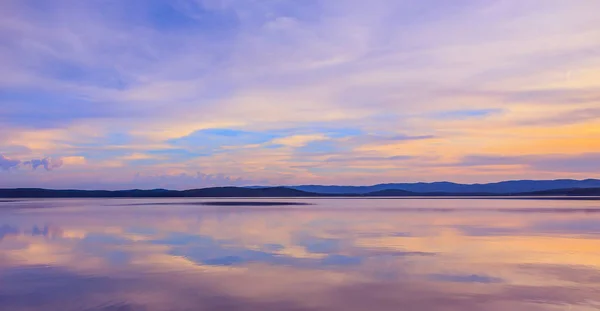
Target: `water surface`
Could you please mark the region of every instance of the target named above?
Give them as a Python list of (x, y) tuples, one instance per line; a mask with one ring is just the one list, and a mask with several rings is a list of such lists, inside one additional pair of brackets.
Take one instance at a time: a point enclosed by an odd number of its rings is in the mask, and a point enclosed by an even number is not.
[(600, 310), (600, 201), (468, 199), (123, 199), (51, 199), (47, 200), (20, 200), (0, 202), (0, 310), (158, 310), (402, 310), (519, 311), (556, 310)]

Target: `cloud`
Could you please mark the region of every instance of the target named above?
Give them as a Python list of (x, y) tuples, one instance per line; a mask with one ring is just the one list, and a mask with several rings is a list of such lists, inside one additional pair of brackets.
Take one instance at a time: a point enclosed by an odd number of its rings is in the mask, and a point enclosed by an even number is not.
[(351, 156), (343, 157), (345, 156), (337, 157), (332, 157), (325, 160), (325, 162), (367, 162), (376, 161), (374, 162), (383, 161), (397, 161), (410, 160), (415, 158), (414, 156), (404, 155), (398, 155), (396, 156), (385, 157), (371, 156)]
[(81, 156), (68, 156), (66, 157), (62, 157), (62, 163), (66, 165), (82, 165), (86, 164), (86, 161), (85, 157)]
[(277, 137), (278, 135), (274, 133), (264, 132), (255, 132), (232, 129), (218, 128), (212, 128), (195, 131), (188, 135), (178, 138), (168, 140), (169, 143), (175, 146), (183, 146), (201, 150), (209, 150), (216, 151), (224, 147), (231, 146), (240, 146), (265, 143)]
[(499, 165), (515, 165), (522, 164), (526, 161), (526, 157), (520, 156), (513, 156), (491, 155), (468, 155), (461, 158), (460, 162), (457, 163), (457, 165), (466, 166), (476, 166)]
[(469, 118), (481, 118), (496, 114), (502, 113), (504, 109), (494, 108), (489, 108), (487, 109), (472, 109), (458, 110), (444, 111), (432, 114), (432, 117), (436, 119), (444, 119), (457, 120)]
[(324, 155), (328, 155), (346, 152), (350, 150), (350, 147), (342, 142), (335, 140), (317, 140), (315, 141), (311, 141), (302, 146), (295, 148), (295, 154), (303, 157)]
[(308, 134), (306, 135), (296, 135), (279, 138), (273, 140), (272, 142), (273, 144), (289, 146), (298, 147), (303, 146), (310, 142), (315, 141), (325, 140), (329, 139), (323, 134)]
[(600, 153), (585, 153), (587, 154), (569, 155), (546, 155), (534, 156), (528, 159), (530, 163), (529, 165), (536, 169), (546, 171), (569, 172), (579, 172), (591, 174), (593, 176), (600, 173)]
[[(435, 1), (403, 0), (348, 1), (339, 6), (326, 1), (182, 1), (119, 2), (109, 6), (89, 1), (80, 2), (56, 1), (51, 9), (24, 1), (0, 1), (0, 10), (6, 15), (0, 22), (0, 61), (4, 65), (0, 83), (0, 146), (23, 146), (29, 151), (2, 150), (5, 154), (25, 161), (28, 154), (85, 156), (86, 166), (77, 168), (97, 176), (119, 162), (123, 170), (114, 173), (115, 183), (127, 182), (142, 165), (145, 171), (194, 172), (209, 167), (248, 179), (283, 173), (298, 182), (360, 180), (357, 172), (364, 163), (343, 162), (348, 166), (331, 172), (297, 172), (294, 168), (327, 158), (383, 158), (406, 153), (443, 159), (469, 156), (475, 147), (493, 144), (515, 156), (527, 154), (521, 146), (537, 146), (557, 137), (577, 146), (577, 151), (598, 152), (597, 135), (598, 72), (600, 24), (595, 13), (600, 9), (598, 2), (551, 1), (544, 4), (506, 0), (441, 5)], [(402, 179), (431, 179), (468, 178), (456, 170), (451, 172), (432, 163), (430, 171), (405, 170)], [(394, 179), (402, 161), (387, 161), (387, 170), (378, 172), (379, 179)], [(553, 144), (539, 153), (562, 153), (566, 142)], [(66, 175), (72, 186), (78, 186), (86, 174)], [(26, 161), (33, 167), (54, 167), (40, 159)], [(574, 130), (557, 132), (564, 125), (572, 126)], [(531, 172), (507, 172), (520, 177)], [(139, 158), (124, 162), (126, 155)], [(10, 165), (3, 159), (3, 171)]]
[(10, 159), (0, 154), (0, 169), (5, 170), (13, 169), (18, 167), (21, 162), (20, 160)]
[[(16, 169), (23, 166), (30, 167), (34, 170), (41, 166), (47, 171), (50, 171), (57, 168), (59, 168), (64, 164), (63, 158), (57, 157), (53, 158), (51, 157), (47, 157), (40, 159), (36, 159), (24, 161), (12, 159), (10, 159), (0, 154), (0, 169), (5, 170)], [(73, 160), (78, 160), (77, 157), (69, 157), (68, 160), (70, 163)]]
[(155, 188), (176, 189), (188, 189), (208, 187), (229, 186), (235, 186), (264, 185), (269, 184), (269, 180), (256, 180), (239, 177), (230, 176), (225, 174), (209, 174), (199, 172), (192, 174), (185, 173), (177, 174), (167, 174), (149, 175), (141, 173), (136, 174), (130, 184), (125, 186), (135, 187), (139, 187), (143, 189)]
[(445, 282), (468, 283), (501, 283), (505, 281), (499, 278), (482, 275), (470, 274), (472, 275), (465, 275), (443, 274), (433, 274), (428, 277), (433, 280)]
[(370, 134), (368, 135), (357, 136), (348, 140), (348, 142), (358, 145), (367, 144), (387, 144), (391, 143), (406, 142), (433, 139), (437, 137), (433, 135), (410, 135), (402, 134), (382, 135), (378, 135)]
[(582, 88), (562, 88), (557, 88), (542, 89), (510, 90), (493, 90), (479, 89), (451, 90), (441, 91), (448, 95), (472, 97), (481, 99), (494, 98), (506, 103), (524, 103), (540, 105), (563, 105), (590, 104), (600, 101), (600, 92), (595, 88), (584, 87)]
[(54, 169), (59, 168), (63, 165), (63, 159), (61, 158), (57, 158), (47, 157), (45, 158), (32, 160), (23, 162), (24, 167), (25, 166), (31, 166), (33, 170), (36, 170), (39, 166), (43, 166), (46, 171), (50, 171)]
[[(527, 119), (517, 121), (517, 125), (542, 126), (556, 126), (578, 124), (588, 121), (600, 120), (600, 108), (579, 108), (581, 109), (576, 109), (559, 112), (549, 116), (545, 116), (531, 117)], [(600, 97), (596, 102), (600, 103)]]
[(594, 174), (600, 173), (600, 153), (586, 153), (582, 154), (545, 154), (533, 155), (511, 156), (481, 155), (469, 155), (462, 158), (456, 165), (461, 166), (478, 166), (517, 165), (529, 167), (536, 170), (554, 172), (578, 172)]

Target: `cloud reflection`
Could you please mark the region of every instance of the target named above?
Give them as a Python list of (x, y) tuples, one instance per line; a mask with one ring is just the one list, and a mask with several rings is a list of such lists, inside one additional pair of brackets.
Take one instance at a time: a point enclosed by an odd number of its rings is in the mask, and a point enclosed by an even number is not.
[[(185, 205), (134, 205), (114, 207), (102, 205), (103, 200), (55, 200), (59, 207), (31, 209), (1, 209), (0, 272), (0, 304), (11, 310), (65, 310), (363, 310), (486, 310), (547, 311), (571, 304), (573, 310), (592, 310), (596, 306), (600, 281), (600, 241), (592, 223), (599, 220), (597, 214), (533, 213), (520, 214), (498, 213), (444, 213), (394, 212), (391, 208), (397, 201), (389, 200), (376, 203), (390, 208), (386, 212), (368, 213), (335, 209), (297, 211), (292, 214), (270, 210), (252, 214), (238, 209), (216, 209)], [(523, 208), (522, 204), (538, 205), (533, 201), (508, 201), (503, 203)], [(577, 201), (559, 203), (576, 208), (590, 203)], [(331, 199), (326, 204), (346, 206), (349, 201)], [(133, 202), (129, 200), (113, 200), (109, 204)], [(483, 224), (495, 224), (488, 229)]]

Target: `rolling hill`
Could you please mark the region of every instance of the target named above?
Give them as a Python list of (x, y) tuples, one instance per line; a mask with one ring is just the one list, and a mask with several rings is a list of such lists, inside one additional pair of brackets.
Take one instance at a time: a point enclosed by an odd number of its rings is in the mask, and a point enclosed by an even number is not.
[(289, 188), (310, 192), (326, 194), (365, 194), (385, 190), (401, 190), (420, 193), (449, 193), (458, 194), (475, 193), (508, 194), (541, 191), (559, 189), (592, 188), (600, 187), (600, 180), (596, 179), (577, 180), (569, 179), (558, 179), (556, 180), (518, 180), (481, 184), (462, 184), (450, 182), (414, 183), (389, 183), (366, 186), (307, 185), (289, 186)]
[(113, 191), (103, 190), (59, 190), (32, 188), (0, 189), (0, 198), (172, 198), (195, 197), (244, 197), (248, 198), (257, 197), (339, 197), (343, 196), (350, 197), (406, 197), (415, 196), (434, 197), (457, 196), (496, 196), (500, 195), (511, 196), (600, 196), (600, 187), (592, 188), (571, 188), (536, 191), (502, 193), (486, 192), (446, 192), (442, 191), (432, 192), (418, 192), (396, 189), (387, 189), (358, 194), (354, 193), (343, 194), (337, 193), (316, 193), (285, 187), (252, 188), (240, 187), (214, 187), (208, 188), (184, 190), (180, 191), (163, 189), (143, 190), (138, 189)]

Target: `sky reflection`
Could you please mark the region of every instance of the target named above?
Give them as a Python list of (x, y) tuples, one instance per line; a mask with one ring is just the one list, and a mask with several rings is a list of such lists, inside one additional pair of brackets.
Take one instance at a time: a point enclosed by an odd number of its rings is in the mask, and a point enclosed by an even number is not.
[[(569, 208), (579, 212), (564, 213), (436, 212), (427, 213), (402, 211), (414, 202), (394, 200), (317, 200), (306, 200), (316, 205), (301, 207), (282, 207), (278, 213), (271, 208), (174, 205), (122, 205), (132, 203), (148, 203), (144, 200), (50, 200), (47, 208), (2, 208), (6, 203), (0, 205), (0, 302), (1, 310), (348, 310), (566, 310), (596, 310), (600, 305), (600, 233), (598, 229), (600, 215), (580, 212), (591, 203), (580, 201), (561, 202), (557, 208)], [(431, 208), (450, 204), (468, 207), (479, 203), (482, 209), (495, 209), (499, 202), (486, 200), (449, 202), (432, 199)], [(548, 201), (508, 200), (502, 203), (505, 208), (523, 209), (543, 207)], [(363, 213), (339, 208), (371, 205), (375, 208), (388, 208), (380, 213)], [(42, 205), (47, 201), (35, 200), (35, 205)]]

